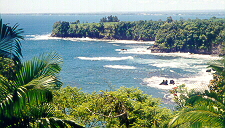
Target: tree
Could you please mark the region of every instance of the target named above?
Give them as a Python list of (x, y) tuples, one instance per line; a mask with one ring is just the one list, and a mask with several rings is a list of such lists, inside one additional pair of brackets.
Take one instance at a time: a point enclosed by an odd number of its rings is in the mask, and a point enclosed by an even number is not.
[(209, 90), (207, 90), (203, 93), (196, 94), (188, 97), (188, 98), (184, 99), (186, 100), (185, 104), (182, 109), (173, 119), (169, 124), (170, 127), (216, 127), (221, 128), (225, 126), (225, 112), (224, 114), (225, 108), (225, 80), (225, 59), (223, 56), (223, 59), (211, 63), (209, 67), (216, 71), (214, 75), (214, 79), (209, 86)]
[(169, 18), (168, 16), (166, 22), (168, 23), (172, 23), (173, 21), (172, 17), (170, 16)]
[[(61, 62), (61, 58), (54, 53), (46, 55), (42, 55), (39, 57), (35, 57), (33, 60), (22, 63), (22, 68), (16, 72), (16, 76), (13, 80), (9, 80), (5, 77), (1, 76), (0, 81), (1, 98), (0, 103), (1, 107), (0, 112), (0, 122), (1, 126), (8, 127), (19, 127), (34, 126), (39, 125), (44, 122), (45, 125), (47, 125), (47, 119), (54, 121), (57, 120), (60, 122), (60, 120), (56, 118), (53, 118), (54, 116), (50, 108), (49, 103), (53, 98), (51, 89), (56, 89), (60, 87), (61, 83), (55, 75), (61, 70), (59, 63)], [(61, 121), (62, 125), (63, 124), (67, 124), (66, 122)], [(53, 123), (52, 125), (58, 125)]]
[[(223, 50), (225, 33), (224, 27), (225, 20), (217, 18), (212, 18), (208, 20), (204, 19), (186, 20), (180, 19), (180, 21), (174, 21), (171, 17), (167, 17), (167, 21), (142, 21), (144, 20), (130, 22), (128, 21), (124, 22), (120, 22), (116, 16), (111, 15), (107, 17), (103, 17), (100, 21), (101, 23), (101, 27), (92, 27), (95, 26), (99, 26), (95, 23), (71, 24), (67, 30), (68, 25), (67, 23), (65, 31), (62, 27), (61, 22), (56, 22), (53, 29), (52, 36), (65, 37), (88, 37), (95, 38), (118, 39), (140, 40), (147, 41), (155, 41), (155, 45), (151, 48), (153, 52), (187, 52), (205, 54), (217, 54), (224, 55), (224, 48)], [(104, 23), (109, 22), (111, 23)]]
[[(5, 75), (5, 71), (1, 69), (0, 80), (0, 93), (1, 91), (0, 100), (0, 126), (5, 128), (12, 127), (16, 128), (25, 127), (47, 127), (45, 126), (54, 127), (59, 127), (76, 126), (81, 127), (72, 121), (66, 120), (62, 120), (54, 117), (53, 109), (51, 108), (50, 103), (53, 97), (51, 89), (57, 89), (61, 87), (62, 83), (58, 80), (57, 75), (61, 69), (60, 62), (61, 64), (62, 60), (56, 53), (51, 53), (49, 54), (44, 54), (39, 57), (34, 57), (34, 59), (30, 61), (23, 62), (14, 71), (13, 64), (13, 66), (6, 70), (13, 70), (10, 74)], [(3, 55), (0, 68), (6, 68), (5, 64), (12, 63), (10, 59), (13, 59), (17, 57), (15, 65), (16, 67), (20, 61), (21, 51), (20, 45), (17, 45), (12, 48), (12, 44), (17, 44), (20, 40), (18, 39), (24, 39), (19, 35), (22, 29), (16, 29), (17, 27), (10, 28), (10, 27), (1, 23), (1, 29), (0, 34), (1, 36), (0, 49), (5, 49), (2, 53), (9, 54), (4, 51), (10, 51), (10, 58), (5, 58), (4, 54)]]
[(54, 104), (57, 109), (57, 113), (58, 117), (63, 117), (66, 119), (73, 119), (80, 123), (78, 124), (84, 125), (87, 127), (128, 127), (161, 127), (166, 126), (168, 120), (171, 118), (172, 114), (170, 110), (165, 108), (160, 107), (160, 100), (156, 98), (152, 98), (150, 95), (144, 94), (141, 90), (134, 88), (128, 88), (122, 87), (115, 91), (102, 91), (98, 93), (87, 94), (80, 91), (80, 89), (70, 87), (66, 87), (54, 92), (55, 95), (54, 100)]
[(22, 38), (24, 37), (19, 34), (23, 33), (22, 29), (16, 29), (18, 28), (18, 24), (16, 24), (12, 27), (8, 26), (7, 24), (3, 24), (2, 19), (0, 19), (0, 57), (2, 57), (12, 59), (15, 63), (15, 64), (19, 65), (21, 62), (20, 58), (22, 57), (21, 46), (20, 40), (24, 39)]
[(117, 16), (113, 16), (111, 15), (107, 17), (103, 17), (101, 20), (100, 18), (100, 22), (119, 22), (119, 20)]
[(80, 20), (76, 20), (76, 22), (71, 22), (71, 24), (80, 24)]
[(70, 28), (70, 26), (69, 22), (63, 21), (62, 22), (60, 21), (55, 23), (54, 22), (52, 34), (51, 36), (63, 37), (67, 37), (69, 28)]

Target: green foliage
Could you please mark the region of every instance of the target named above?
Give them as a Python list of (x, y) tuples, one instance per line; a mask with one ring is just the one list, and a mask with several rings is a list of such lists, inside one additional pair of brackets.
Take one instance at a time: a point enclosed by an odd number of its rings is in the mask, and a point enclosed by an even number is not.
[(0, 57), (0, 74), (3, 75), (3, 76), (8, 78), (9, 79), (13, 79), (14, 76), (15, 78), (15, 73), (17, 69), (17, 67), (14, 62), (14, 61), (8, 58), (6, 58)]
[[(203, 20), (195, 19), (197, 20), (185, 21), (174, 21), (170, 23), (167, 23), (161, 26), (161, 28), (158, 32), (157, 36), (155, 37), (157, 38), (156, 42), (162, 49), (166, 49), (167, 48), (174, 52), (179, 51), (189, 52), (196, 53), (206, 53), (210, 54), (214, 51), (211, 50), (219, 45), (214, 44), (216, 43), (221, 44), (222, 41), (218, 41), (214, 42), (214, 41), (219, 39), (218, 34), (219, 36), (222, 31), (221, 31), (225, 26), (224, 27), (224, 22), (225, 20), (222, 20), (222, 22), (218, 22), (213, 20)], [(163, 46), (160, 44), (163, 44), (166, 43), (166, 44), (167, 45)]]
[[(168, 17), (166, 21), (150, 21), (118, 22), (112, 22), (108, 21), (99, 23), (71, 24), (68, 29), (62, 30), (57, 27), (53, 27), (53, 36), (66, 37), (82, 37), (99, 38), (110, 39), (133, 40), (156, 41), (154, 46), (152, 52), (156, 52), (161, 50), (163, 52), (179, 52), (177, 51), (186, 52), (196, 53), (213, 54), (211, 53), (218, 54), (225, 54), (223, 47), (225, 39), (224, 40), (225, 31), (224, 33), (225, 27), (225, 19), (220, 19), (215, 17), (208, 20), (204, 19), (202, 20), (198, 19), (185, 21), (186, 20), (180, 19), (179, 21), (171, 19), (173, 17)], [(54, 26), (62, 26), (60, 22), (56, 22)], [(67, 30), (68, 33), (67, 35), (61, 36), (63, 31), (65, 34)], [(101, 20), (107, 20), (106, 16), (105, 18)]]
[(117, 16), (113, 16), (111, 15), (107, 17), (103, 17), (101, 20), (100, 18), (100, 22), (119, 22), (119, 20)]
[(176, 104), (177, 104), (177, 108), (178, 110), (183, 108), (187, 105), (188, 105), (187, 101), (191, 98), (189, 97), (192, 97), (203, 94), (205, 90), (198, 89), (194, 89), (188, 90), (185, 86), (185, 84), (184, 84), (177, 86), (170, 90), (170, 92), (173, 96), (173, 99)]
[(23, 39), (23, 37), (19, 35), (22, 31), (21, 29), (17, 29), (18, 25), (16, 25), (12, 28), (2, 23), (2, 19), (0, 22), (0, 93), (1, 91), (0, 100), (0, 126), (3, 128), (12, 128), (49, 127), (81, 127), (76, 124), (72, 121), (68, 120), (64, 120), (53, 118), (54, 112), (52, 105), (50, 103), (53, 98), (52, 89), (59, 89), (62, 84), (57, 77), (57, 75), (61, 69), (60, 63), (62, 62), (62, 59), (55, 53), (44, 54), (38, 57), (34, 57), (33, 60), (27, 61), (23, 63), (20, 62), (20, 58), (22, 55), (20, 45), (20, 39)]
[(0, 57), (8, 58), (13, 60), (15, 64), (19, 65), (21, 63), (21, 59), (20, 59), (22, 56), (20, 40), (24, 39), (22, 38), (24, 37), (19, 34), (23, 33), (22, 29), (18, 29), (18, 24), (16, 24), (12, 27), (8, 26), (7, 24), (3, 24), (2, 19), (0, 19)]
[[(180, 107), (181, 109), (174, 118), (174, 119), (170, 121), (169, 126), (172, 127), (212, 127), (223, 128), (225, 125), (225, 112), (225, 90), (224, 85), (225, 85), (224, 81), (225, 77), (224, 73), (225, 69), (225, 61), (224, 56), (221, 60), (215, 61), (211, 63), (209, 67), (215, 70), (214, 78), (211, 82), (209, 86), (209, 90), (205, 90), (205, 92), (203, 93), (196, 93), (195, 91), (194, 95), (186, 95), (186, 96), (185, 100), (183, 97), (184, 102), (182, 102), (183, 106)], [(182, 100), (182, 98), (178, 97), (179, 100)], [(173, 93), (176, 90), (172, 90)], [(177, 96), (176, 98), (175, 96), (175, 102), (176, 100)], [(184, 94), (183, 92), (180, 93)]]
[(62, 37), (66, 37), (68, 33), (69, 32), (67, 32), (70, 26), (69, 27), (69, 22), (61, 21), (63, 22), (60, 21), (55, 23), (54, 23), (53, 27), (52, 36)]
[(134, 88), (127, 88), (123, 87), (115, 91), (102, 91), (98, 93), (87, 94), (80, 91), (79, 89), (70, 87), (66, 87), (54, 92), (54, 104), (58, 117), (62, 117), (66, 119), (73, 119), (80, 124), (89, 127), (161, 127), (166, 126), (166, 122), (171, 118), (172, 114), (170, 110), (162, 107), (159, 105), (161, 104), (159, 99), (153, 98), (149, 95), (143, 94), (141, 90)]
[(58, 88), (61, 86), (61, 82), (57, 79), (56, 75), (61, 69), (59, 66), (60, 58), (55, 54), (44, 55), (34, 58), (33, 60), (22, 63), (22, 67), (19, 70), (15, 71), (15, 77), (11, 80), (4, 76), (0, 76), (0, 89), (1, 93), (0, 102), (0, 122), (1, 126), (10, 126), (15, 124), (18, 125), (20, 124), (27, 125), (35, 119), (38, 118), (46, 117), (51, 115), (51, 113), (48, 113), (48, 104), (52, 99), (52, 92), (49, 90), (52, 88)]
[(71, 22), (71, 24), (80, 24), (80, 20), (76, 20), (76, 22)]

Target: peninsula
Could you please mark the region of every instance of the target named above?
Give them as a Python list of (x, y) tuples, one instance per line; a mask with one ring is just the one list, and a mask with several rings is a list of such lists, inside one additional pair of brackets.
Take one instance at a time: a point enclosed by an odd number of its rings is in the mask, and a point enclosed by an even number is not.
[(181, 18), (180, 20), (173, 20), (172, 17), (167, 17), (166, 21), (159, 20), (157, 21), (142, 21), (144, 20), (129, 22), (131, 21), (121, 21), (115, 16), (110, 16), (101, 18), (99, 23), (82, 23), (78, 20), (74, 22), (61, 21), (54, 23), (52, 32), (51, 37), (58, 37), (67, 38), (65, 37), (83, 38), (87, 37), (95, 39), (125, 40), (148, 41), (155, 41), (155, 44), (149, 48), (152, 52), (158, 53), (181, 52), (187, 52), (199, 54), (213, 54), (222, 55), (225, 53), (223, 48), (225, 41), (225, 19), (213, 17), (209, 19), (198, 19), (190, 20), (192, 19), (185, 20)]

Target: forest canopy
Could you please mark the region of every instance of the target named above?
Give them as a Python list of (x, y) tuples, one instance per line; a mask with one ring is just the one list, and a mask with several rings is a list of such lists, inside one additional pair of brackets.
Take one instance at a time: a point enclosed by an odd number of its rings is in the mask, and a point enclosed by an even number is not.
[(100, 22), (119, 22), (119, 20), (117, 16), (113, 16), (111, 15), (107, 17), (103, 17), (101, 20), (100, 18)]
[[(166, 21), (158, 20), (160, 21), (154, 21), (150, 20), (148, 21), (144, 20), (129, 22), (131, 21), (109, 22), (73, 24), (65, 21), (56, 22), (53, 26), (52, 37), (75, 37), (80, 38), (85, 37), (101, 39), (107, 39), (130, 40), (151, 41), (155, 41), (155, 44), (152, 49), (152, 52), (189, 52), (193, 53), (214, 54), (219, 54), (223, 53), (222, 45), (224, 45), (225, 35), (225, 19), (213, 17), (209, 19), (191, 19), (185, 20), (181, 18), (180, 20), (173, 20), (172, 17), (168, 17)], [(107, 21), (110, 19), (105, 17)]]

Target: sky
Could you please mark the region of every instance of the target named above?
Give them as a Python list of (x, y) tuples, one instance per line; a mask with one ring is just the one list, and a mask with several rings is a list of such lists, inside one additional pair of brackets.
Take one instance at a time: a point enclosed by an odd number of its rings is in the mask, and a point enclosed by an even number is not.
[(128, 12), (159, 11), (165, 11), (188, 10), (225, 10), (225, 0), (0, 0), (0, 13), (85, 13), (108, 12)]

